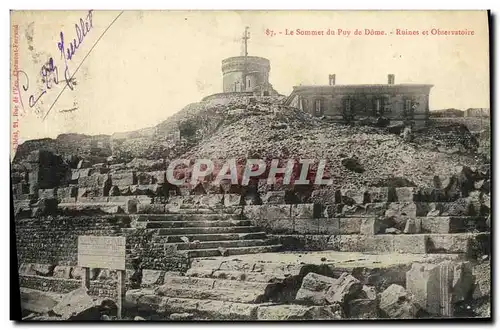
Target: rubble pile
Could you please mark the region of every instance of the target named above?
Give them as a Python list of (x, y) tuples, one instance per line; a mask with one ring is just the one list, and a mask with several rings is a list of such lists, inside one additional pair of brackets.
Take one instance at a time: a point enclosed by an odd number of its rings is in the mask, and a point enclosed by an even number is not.
[[(362, 126), (349, 126), (337, 123), (328, 123), (295, 108), (283, 106), (279, 103), (282, 97), (231, 97), (214, 99), (191, 104), (153, 128), (107, 136), (91, 137), (73, 134), (61, 135), (55, 140), (48, 139), (27, 142), (21, 146), (14, 162), (21, 164), (33, 148), (52, 150), (66, 158), (76, 154), (94, 164), (104, 162), (111, 157), (114, 163), (129, 163), (135, 159), (159, 160), (164, 158), (167, 163), (175, 158), (241, 159), (252, 158), (276, 159), (303, 158), (316, 160), (327, 159), (327, 168), (336, 186), (341, 188), (348, 184), (359, 187), (376, 185), (377, 181), (395, 178), (403, 178), (417, 186), (431, 186), (433, 176), (449, 174), (456, 165), (477, 166), (480, 162), (469, 155), (477, 148), (477, 141), (463, 125), (448, 125), (433, 124), (430, 128), (414, 131), (412, 142), (404, 141), (399, 135), (390, 133), (390, 129)], [(344, 165), (352, 163), (351, 159), (356, 159), (356, 170)]]
[(459, 153), (466, 154), (470, 154), (476, 152), (479, 146), (479, 143), (475, 137), (465, 125), (456, 123), (437, 123), (431, 121), (428, 127), (419, 129), (413, 140), (417, 144), (428, 147), (430, 149), (449, 154), (455, 154)]
[[(450, 154), (420, 146), (417, 142), (408, 143), (398, 136), (387, 132), (386, 129), (360, 126), (354, 127), (336, 123), (325, 123), (297, 109), (276, 105), (268, 108), (260, 105), (261, 116), (246, 115), (226, 125), (222, 126), (213, 135), (204, 139), (180, 158), (191, 158), (226, 159), (230, 158), (243, 159), (247, 158), (282, 159), (298, 158), (319, 160), (327, 159), (327, 168), (337, 187), (351, 185), (359, 187), (375, 185), (377, 181), (394, 177), (404, 178), (417, 186), (431, 186), (433, 176), (453, 173), (453, 168), (459, 165), (475, 166), (479, 162), (472, 157), (461, 154)], [(345, 166), (347, 159), (357, 159), (358, 168), (366, 169), (363, 171), (353, 170)]]

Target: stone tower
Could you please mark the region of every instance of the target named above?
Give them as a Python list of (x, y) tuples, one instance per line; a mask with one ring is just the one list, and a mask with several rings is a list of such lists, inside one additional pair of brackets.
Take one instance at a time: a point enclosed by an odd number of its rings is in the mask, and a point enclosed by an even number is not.
[(244, 50), (242, 56), (231, 57), (227, 58), (222, 61), (223, 84), (223, 93), (236, 92), (267, 92), (267, 94), (275, 93), (272, 87), (269, 83), (270, 61), (266, 58), (254, 56), (248, 56), (247, 48), (249, 36), (248, 27), (247, 27), (242, 38), (244, 45)]

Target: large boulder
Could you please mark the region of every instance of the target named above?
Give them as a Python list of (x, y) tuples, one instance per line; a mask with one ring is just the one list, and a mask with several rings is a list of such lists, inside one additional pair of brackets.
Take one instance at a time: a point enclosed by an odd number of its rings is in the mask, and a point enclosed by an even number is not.
[(360, 281), (351, 275), (347, 273), (343, 273), (336, 281), (333, 285), (331, 285), (326, 294), (326, 300), (331, 304), (337, 303), (344, 304), (350, 300), (355, 298), (361, 293), (363, 285)]
[(326, 294), (331, 286), (336, 284), (337, 280), (333, 278), (321, 275), (314, 273), (308, 273), (303, 279), (302, 284), (296, 296), (296, 301), (304, 304), (317, 305), (325, 305), (328, 303), (326, 299)]

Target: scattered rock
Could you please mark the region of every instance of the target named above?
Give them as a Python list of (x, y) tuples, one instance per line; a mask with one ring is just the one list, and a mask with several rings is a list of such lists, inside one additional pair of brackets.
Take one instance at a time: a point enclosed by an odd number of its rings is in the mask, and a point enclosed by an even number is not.
[(358, 173), (363, 173), (365, 170), (357, 158), (345, 158), (341, 160), (342, 165), (349, 170)]
[(416, 234), (421, 233), (421, 219), (417, 218), (408, 218), (403, 232), (406, 234)]
[(343, 273), (336, 281), (328, 290), (325, 297), (328, 302), (332, 304), (337, 303), (343, 304), (347, 302), (351, 299), (359, 295), (362, 290), (362, 286), (361, 282), (351, 275), (347, 273)]
[(284, 190), (282, 191), (270, 191), (265, 194), (262, 198), (262, 203), (265, 204), (278, 204), (280, 205), (285, 204), (285, 192)]
[(71, 279), (71, 275), (72, 267), (70, 266), (56, 266), (53, 271), (53, 276), (59, 278)]
[(170, 319), (173, 320), (179, 321), (184, 320), (192, 320), (194, 316), (192, 313), (174, 313), (170, 315)]
[(362, 290), (363, 292), (361, 293), (359, 298), (364, 298), (372, 300), (377, 300), (378, 298), (376, 290), (374, 286), (371, 286), (363, 285)]
[(36, 275), (43, 276), (52, 276), (54, 271), (55, 265), (45, 264), (34, 264), (33, 267), (36, 273)]
[(303, 279), (302, 284), (296, 295), (295, 300), (301, 303), (315, 305), (324, 305), (328, 303), (326, 299), (326, 294), (331, 286), (337, 283), (337, 280), (333, 278), (314, 273), (308, 273)]
[(80, 288), (67, 294), (52, 310), (53, 313), (59, 316), (64, 320), (100, 320), (102, 314), (113, 315), (111, 314), (116, 314), (116, 306), (115, 302), (109, 299), (103, 298), (92, 297), (87, 294), (87, 290), (84, 288)]
[(387, 228), (385, 231), (386, 234), (401, 234), (401, 231), (399, 229), (392, 227), (391, 228)]
[(379, 306), (382, 312), (384, 312), (386, 316), (392, 319), (411, 319), (415, 318), (418, 312), (418, 307), (411, 301), (411, 297), (402, 286), (396, 284), (392, 284), (385, 290), (381, 293)]
[(378, 317), (378, 303), (376, 299), (354, 299), (348, 302), (348, 308), (348, 314), (347, 312), (349, 318), (358, 319), (374, 319)]

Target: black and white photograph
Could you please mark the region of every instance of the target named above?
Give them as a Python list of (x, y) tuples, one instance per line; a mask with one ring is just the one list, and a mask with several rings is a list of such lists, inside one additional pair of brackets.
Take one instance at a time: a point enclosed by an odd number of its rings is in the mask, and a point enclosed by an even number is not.
[(11, 301), (18, 300), (19, 321), (140, 321), (187, 322), (210, 321), (392, 321), (396, 320), (491, 321), (492, 184), (490, 44), (491, 14), (488, 10), (122, 10), (11, 10), (10, 15), (10, 207)]

